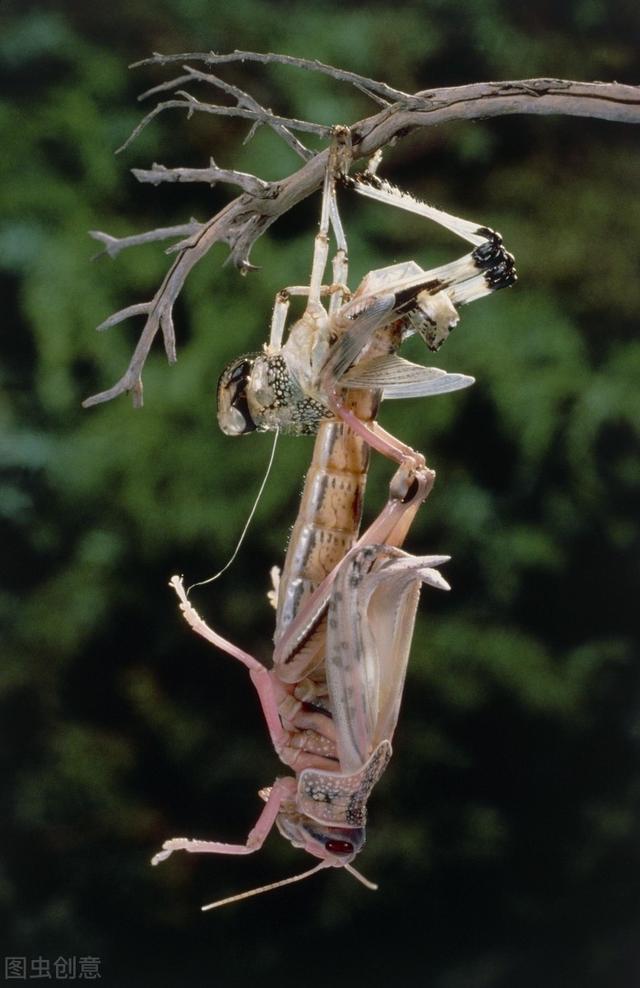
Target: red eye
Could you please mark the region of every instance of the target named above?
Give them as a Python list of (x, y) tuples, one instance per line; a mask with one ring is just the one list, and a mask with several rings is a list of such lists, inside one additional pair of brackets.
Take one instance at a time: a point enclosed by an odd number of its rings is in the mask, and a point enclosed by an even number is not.
[(354, 847), (349, 841), (329, 839), (325, 841), (325, 846), (326, 850), (333, 854), (349, 854), (353, 853)]

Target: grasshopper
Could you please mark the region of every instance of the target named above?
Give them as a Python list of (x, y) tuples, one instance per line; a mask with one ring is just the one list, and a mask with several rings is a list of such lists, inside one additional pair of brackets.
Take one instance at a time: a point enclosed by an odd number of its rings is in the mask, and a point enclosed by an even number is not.
[[(212, 630), (191, 606), (179, 577), (171, 579), (186, 620), (196, 633), (245, 664), (257, 692), (273, 745), (281, 760), (296, 773), (259, 792), (266, 804), (243, 845), (183, 838), (168, 839), (152, 860), (155, 865), (177, 850), (199, 853), (249, 854), (260, 848), (274, 824), (291, 843), (321, 860), (315, 867), (297, 876), (202, 907), (211, 908), (296, 881), (329, 867), (343, 867), (370, 888), (375, 888), (351, 864), (364, 845), (367, 799), (391, 758), (391, 743), (398, 717), (421, 584), (450, 589), (438, 570), (448, 556), (413, 556), (400, 549), (416, 513), (436, 479), (421, 455), (382, 429), (375, 420), (381, 399), (432, 395), (456, 390), (474, 383), (470, 377), (412, 364), (395, 353), (408, 334), (419, 333), (431, 349), (437, 349), (458, 320), (457, 307), (514, 282), (513, 258), (504, 249), (498, 234), (415, 201), (377, 179), (375, 161), (360, 178), (347, 179), (348, 130), (337, 127), (329, 156), (309, 286), (291, 286), (276, 295), (269, 342), (260, 353), (243, 356), (224, 369), (218, 388), (218, 420), (223, 431), (231, 436), (274, 429), (293, 435), (317, 433), (314, 451), (281, 577), (274, 581), (273, 601), (277, 610), (271, 669)], [(369, 273), (352, 295), (347, 288), (347, 246), (336, 204), (336, 181), (340, 179), (359, 193), (433, 219), (473, 243), (474, 251), (457, 261), (425, 272), (413, 260)], [(398, 463), (384, 509), (363, 535), (357, 538), (371, 447)], [(307, 295), (306, 309), (282, 343), (290, 297)], [(322, 284), (328, 259), (330, 225), (337, 243), (331, 285)]]

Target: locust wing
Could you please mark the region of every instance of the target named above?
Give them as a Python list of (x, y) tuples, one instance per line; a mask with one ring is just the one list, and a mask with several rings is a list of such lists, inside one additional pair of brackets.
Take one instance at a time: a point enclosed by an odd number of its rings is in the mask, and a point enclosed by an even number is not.
[(321, 372), (322, 378), (337, 382), (342, 378), (345, 372), (358, 358), (377, 330), (392, 320), (395, 301), (395, 294), (385, 294), (364, 303), (353, 302), (344, 307), (337, 320), (337, 329), (341, 334), (330, 350)]
[(420, 397), (451, 392), (465, 388), (474, 383), (475, 379), (467, 375), (456, 373), (449, 373), (436, 367), (426, 367), (413, 363), (395, 355), (383, 355), (359, 363), (341, 377), (340, 385), (345, 387), (370, 390), (381, 389), (385, 399)]
[(413, 363), (393, 354), (382, 355), (363, 360), (359, 358), (377, 330), (398, 317), (398, 304), (396, 294), (387, 293), (361, 303), (356, 300), (346, 306), (338, 318), (338, 331), (342, 330), (336, 342), (331, 348), (321, 371), (321, 378), (326, 382), (343, 387), (368, 390), (381, 390), (384, 398), (398, 398), (419, 397), (450, 392), (470, 386), (475, 381), (471, 376), (455, 373), (451, 374), (438, 368), (428, 367)]
[(439, 589), (450, 589), (435, 567), (447, 561), (449, 556), (413, 557), (399, 549), (385, 545), (370, 545), (354, 550), (346, 556), (337, 575), (329, 604), (327, 633), (326, 673), (336, 731), (338, 756), (342, 773), (356, 772), (366, 764), (372, 753), (384, 741), (391, 741), (398, 718), (421, 584), (425, 582)]

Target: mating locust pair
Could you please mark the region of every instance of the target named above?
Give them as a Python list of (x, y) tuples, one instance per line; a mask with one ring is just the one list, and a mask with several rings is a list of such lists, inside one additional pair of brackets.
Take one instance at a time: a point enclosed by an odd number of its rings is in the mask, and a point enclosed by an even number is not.
[[(208, 627), (191, 606), (179, 577), (172, 578), (185, 618), (197, 633), (244, 664), (256, 689), (275, 752), (293, 772), (259, 793), (265, 804), (245, 843), (239, 845), (184, 838), (169, 839), (152, 861), (156, 865), (178, 849), (198, 853), (249, 854), (260, 848), (274, 824), (290, 842), (321, 861), (298, 876), (203, 907), (211, 908), (296, 881), (328, 867), (343, 867), (366, 885), (375, 889), (351, 864), (365, 842), (367, 798), (390, 760), (392, 738), (398, 717), (421, 585), (449, 589), (438, 569), (447, 556), (413, 556), (401, 548), (417, 511), (432, 487), (435, 476), (422, 455), (382, 429), (375, 419), (381, 399), (435, 395), (467, 387), (474, 378), (411, 363), (396, 354), (404, 339), (418, 333), (432, 351), (438, 349), (458, 320), (457, 307), (515, 283), (514, 260), (493, 230), (447, 214), (401, 193), (376, 176), (377, 158), (361, 175), (349, 178), (349, 129), (335, 128), (329, 155), (309, 285), (288, 287), (276, 295), (269, 342), (261, 352), (241, 357), (224, 370), (218, 386), (218, 420), (223, 432), (232, 435), (271, 430), (290, 435), (316, 434), (314, 452), (282, 572), (274, 581), (276, 624), (272, 665), (270, 669)], [(337, 183), (357, 193), (435, 221), (470, 243), (474, 249), (458, 260), (425, 272), (412, 260), (368, 273), (353, 294), (347, 288), (347, 245), (336, 202)], [(383, 510), (365, 532), (358, 537), (365, 483), (371, 448), (398, 463)], [(307, 296), (306, 309), (283, 341), (290, 296)], [(331, 229), (336, 243), (331, 283), (324, 283)]]

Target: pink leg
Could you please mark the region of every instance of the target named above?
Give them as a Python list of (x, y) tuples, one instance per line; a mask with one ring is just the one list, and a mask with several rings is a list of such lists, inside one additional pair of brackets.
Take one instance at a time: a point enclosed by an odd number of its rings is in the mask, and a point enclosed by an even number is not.
[(214, 645), (240, 661), (248, 668), (250, 677), (256, 689), (274, 748), (279, 751), (288, 739), (288, 735), (283, 728), (279, 717), (277, 699), (270, 673), (261, 663), (248, 653), (225, 639), (206, 624), (188, 600), (181, 577), (174, 576), (169, 582), (179, 597), (181, 610), (186, 620), (193, 630)]
[(250, 832), (245, 844), (234, 844), (186, 838), (174, 838), (163, 842), (163, 849), (152, 858), (151, 863), (156, 865), (165, 860), (175, 851), (182, 850), (192, 853), (213, 853), (237, 855), (253, 853), (261, 847), (273, 826), (283, 800), (295, 797), (295, 780), (290, 777), (276, 780), (271, 789), (265, 805), (255, 825)]
[(334, 386), (327, 391), (327, 402), (332, 411), (356, 434), (362, 437), (369, 446), (389, 458), (400, 464), (407, 463), (411, 465), (415, 472), (424, 467), (424, 457), (389, 433), (376, 423), (367, 424), (357, 417), (354, 412), (345, 406), (337, 390)]
[(434, 484), (436, 475), (434, 471), (425, 466), (415, 469), (410, 463), (404, 462), (400, 466), (390, 481), (389, 500), (379, 515), (354, 544), (358, 547), (374, 544), (384, 544), (401, 548), (418, 510), (430, 492)]

